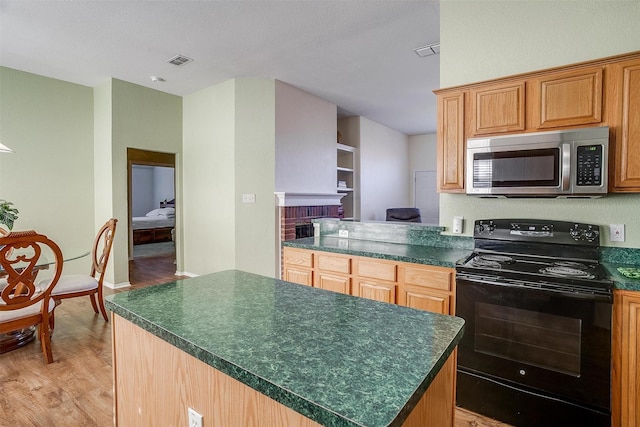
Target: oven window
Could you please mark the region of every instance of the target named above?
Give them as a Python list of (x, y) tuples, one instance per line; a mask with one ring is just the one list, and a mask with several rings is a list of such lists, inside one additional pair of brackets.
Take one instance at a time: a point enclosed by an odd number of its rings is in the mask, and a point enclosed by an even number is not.
[(543, 313), (491, 304), (476, 302), (475, 331), (475, 351), (517, 362), (523, 363), (558, 372), (576, 377), (580, 377), (581, 353), (581, 320)]
[(500, 187), (516, 187), (537, 186), (554, 187), (559, 185), (559, 163), (560, 149), (537, 149), (535, 150), (511, 151), (487, 153), (475, 153), (473, 160), (473, 184), (475, 188)]

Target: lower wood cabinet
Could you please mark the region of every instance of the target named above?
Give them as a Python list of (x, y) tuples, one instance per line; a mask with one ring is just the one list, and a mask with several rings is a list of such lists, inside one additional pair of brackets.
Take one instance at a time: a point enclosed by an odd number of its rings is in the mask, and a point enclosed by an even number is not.
[(455, 315), (455, 274), (454, 269), (450, 268), (403, 263), (400, 267), (399, 272), (399, 281), (401, 284), (399, 291), (398, 304), (418, 309), (445, 314)]
[(444, 314), (452, 314), (453, 309), (451, 308), (453, 299), (452, 296), (445, 294), (440, 294), (429, 291), (425, 291), (424, 288), (413, 286), (405, 286), (401, 291), (401, 295), (402, 305), (413, 308), (422, 310)]
[(612, 349), (612, 427), (640, 426), (640, 292), (616, 290), (614, 296), (613, 336)]
[(291, 248), (286, 248), (283, 252), (283, 260), (282, 279), (291, 282), (309, 286), (313, 286), (313, 268), (314, 264), (313, 259), (313, 255), (310, 251)]
[(396, 302), (396, 284), (392, 283), (376, 282), (375, 280), (365, 279), (357, 279), (356, 291), (353, 295), (373, 300), (395, 304)]
[(313, 286), (316, 287), (327, 290), (341, 293), (346, 294), (351, 294), (351, 279), (350, 277), (334, 275), (322, 272), (316, 272)]
[(443, 314), (455, 314), (455, 270), (450, 268), (392, 261), (373, 258), (294, 248), (284, 247), (282, 276), (283, 280), (365, 298)]

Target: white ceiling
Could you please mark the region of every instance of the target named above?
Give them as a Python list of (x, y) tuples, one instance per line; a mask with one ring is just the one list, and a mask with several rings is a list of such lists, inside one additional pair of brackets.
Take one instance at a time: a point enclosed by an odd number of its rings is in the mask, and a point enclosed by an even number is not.
[[(0, 0), (0, 65), (45, 76), (93, 87), (112, 77), (177, 95), (184, 96), (235, 77), (262, 77), (278, 79), (338, 105), (340, 114), (363, 116), (409, 135), (435, 132), (436, 99), (432, 91), (439, 86), (439, 55), (420, 58), (411, 49), (439, 41), (439, 1), (417, 0), (237, 0), (233, 1), (153, 0), (78, 0), (64, 1)], [(193, 58), (194, 62), (178, 67), (165, 62), (178, 54)], [(161, 76), (166, 82), (152, 82), (149, 76)]]

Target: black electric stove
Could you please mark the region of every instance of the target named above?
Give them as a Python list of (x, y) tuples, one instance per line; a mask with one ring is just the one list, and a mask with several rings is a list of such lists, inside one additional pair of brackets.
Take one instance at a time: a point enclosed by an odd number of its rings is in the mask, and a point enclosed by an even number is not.
[(491, 219), (475, 221), (473, 254), (456, 264), (456, 315), (466, 319), (465, 333), (459, 345), (458, 360), (457, 405), (516, 426), (610, 426), (610, 382), (612, 295), (612, 282), (599, 261), (600, 230), (598, 225), (568, 222), (525, 219)]

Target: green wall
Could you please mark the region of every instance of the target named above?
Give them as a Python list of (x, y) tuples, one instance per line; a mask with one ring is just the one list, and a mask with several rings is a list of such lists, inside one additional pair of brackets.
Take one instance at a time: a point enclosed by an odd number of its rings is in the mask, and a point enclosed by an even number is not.
[[(640, 32), (637, 27), (640, 16), (640, 1), (610, 1), (441, 1), (441, 44), (440, 65), (441, 87), (448, 87), (557, 66), (615, 55), (640, 49)], [(465, 220), (465, 235), (471, 235), (473, 220), (484, 218), (532, 218), (576, 221), (597, 224), (604, 228), (604, 236), (600, 244), (607, 246), (640, 247), (640, 194), (610, 195), (601, 199), (579, 200), (553, 199), (479, 199), (457, 194), (440, 194), (440, 224), (450, 230), (453, 216), (463, 216)], [(626, 224), (626, 242), (608, 242), (609, 232), (608, 224), (621, 223)]]
[[(274, 182), (275, 154), (275, 80), (255, 78), (242, 78), (227, 81), (185, 97), (184, 104), (183, 185), (185, 211), (183, 227), (184, 239), (184, 271), (191, 274), (202, 274), (229, 269), (238, 269), (271, 276), (276, 274), (276, 254)], [(256, 194), (256, 203), (242, 203), (242, 194)]]
[[(0, 66), (0, 141), (14, 150), (13, 154), (0, 154), (0, 197), (13, 202), (20, 212), (14, 230), (33, 229), (48, 236), (58, 243), (66, 256), (90, 250), (94, 238), (93, 169), (93, 89)], [(79, 260), (65, 263), (65, 274), (89, 273), (91, 263), (89, 256)]]
[(235, 157), (234, 149), (235, 129), (235, 82), (230, 80), (187, 96), (183, 97), (183, 204), (189, 207), (184, 209), (183, 233), (184, 237), (184, 264), (182, 270), (192, 274), (201, 274), (235, 268), (235, 175), (234, 171)]
[[(111, 79), (111, 158), (110, 162), (111, 180), (104, 179), (105, 186), (112, 182), (112, 193), (103, 193), (96, 190), (96, 197), (111, 197), (111, 211), (96, 212), (96, 220), (100, 217), (103, 222), (111, 216), (118, 218), (120, 223), (112, 251), (114, 283), (128, 282), (128, 266), (129, 252), (127, 231), (128, 213), (127, 148), (133, 148), (177, 154), (176, 175), (181, 173), (179, 161), (182, 148), (182, 98), (178, 96), (115, 79)], [(180, 220), (182, 206), (178, 198), (176, 221)]]

